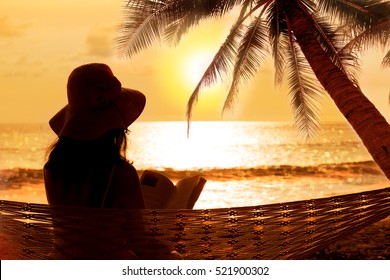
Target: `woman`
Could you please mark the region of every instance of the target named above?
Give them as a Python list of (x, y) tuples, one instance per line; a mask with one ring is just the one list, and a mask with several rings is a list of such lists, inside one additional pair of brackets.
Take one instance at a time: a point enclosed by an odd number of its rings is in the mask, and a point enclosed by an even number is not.
[(94, 207), (121, 208), (145, 208), (138, 175), (135, 169), (126, 159), (126, 133), (128, 126), (136, 120), (143, 110), (145, 105), (145, 96), (138, 91), (122, 88), (120, 83), (107, 65), (94, 63), (81, 66), (77, 68), (70, 74), (67, 86), (68, 104), (51, 119), (49, 124), (59, 138), (53, 147), (44, 168), (44, 174), (47, 199), (50, 204)]
[[(137, 91), (123, 88), (108, 66), (104, 64), (93, 63), (81, 66), (73, 70), (68, 79), (67, 90), (68, 104), (53, 117), (49, 123), (54, 132), (58, 135), (58, 141), (54, 144), (44, 167), (44, 174), (46, 193), (49, 204), (54, 205), (65, 205), (83, 207), (108, 208), (145, 208), (138, 175), (135, 168), (126, 159), (126, 131), (130, 124), (134, 122), (143, 111), (145, 104), (145, 96)], [(133, 251), (135, 240), (123, 233), (113, 235), (116, 229), (104, 229), (103, 231), (86, 233), (78, 236), (76, 242), (70, 242), (65, 238), (55, 240), (56, 253), (52, 257), (58, 259), (83, 259), (138, 258)], [(139, 229), (143, 225), (134, 225)]]

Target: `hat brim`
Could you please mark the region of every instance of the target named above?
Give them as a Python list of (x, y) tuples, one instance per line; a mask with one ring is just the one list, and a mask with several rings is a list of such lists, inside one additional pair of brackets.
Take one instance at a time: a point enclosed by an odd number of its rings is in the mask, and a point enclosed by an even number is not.
[(98, 138), (107, 132), (113, 129), (127, 129), (140, 115), (144, 109), (146, 101), (145, 95), (138, 91), (126, 88), (122, 88), (122, 96), (103, 108), (98, 108), (86, 110), (74, 111), (67, 105), (63, 108), (49, 121), (49, 125), (58, 136), (62, 136), (80, 140), (93, 140)]

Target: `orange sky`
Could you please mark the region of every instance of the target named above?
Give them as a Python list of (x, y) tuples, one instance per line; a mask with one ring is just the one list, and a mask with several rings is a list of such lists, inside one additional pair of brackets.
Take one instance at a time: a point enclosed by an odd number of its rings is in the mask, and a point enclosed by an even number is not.
[[(135, 88), (145, 93), (147, 97), (147, 106), (140, 120), (185, 120), (185, 109), (187, 100), (195, 85), (195, 80), (200, 68), (205, 65), (224, 38), (225, 26), (223, 21), (205, 23), (186, 36), (178, 47), (157, 47), (136, 56), (130, 61), (119, 59), (113, 45), (116, 27), (121, 21), (121, 6), (124, 1), (116, 0), (51, 1), (47, 0), (30, 1), (15, 0), (0, 2), (0, 122), (45, 122), (66, 103), (65, 84), (70, 71), (77, 66), (89, 62), (101, 62), (109, 64), (124, 86)], [(273, 68), (269, 66), (259, 72), (258, 77), (242, 90), (234, 111), (221, 116), (221, 110), (226, 92), (226, 85), (219, 85), (202, 93), (194, 112), (194, 120), (240, 120), (291, 121), (292, 117), (286, 92), (283, 88), (278, 90), (273, 87)], [(390, 120), (390, 110), (388, 100), (390, 85), (390, 70), (380, 70), (381, 53), (372, 51), (364, 56), (363, 70), (360, 81), (363, 91), (374, 103), (386, 118)], [(326, 97), (321, 110), (321, 121), (333, 121), (342, 119), (339, 112)]]

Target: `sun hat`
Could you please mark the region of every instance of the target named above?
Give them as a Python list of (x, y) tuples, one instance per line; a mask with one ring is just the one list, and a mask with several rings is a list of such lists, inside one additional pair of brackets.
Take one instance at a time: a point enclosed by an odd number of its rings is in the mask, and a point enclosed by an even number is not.
[(120, 128), (127, 129), (129, 125), (135, 121), (143, 111), (146, 101), (145, 95), (138, 91), (121, 87), (120, 81), (116, 78), (108, 65), (99, 63), (92, 63), (80, 66), (74, 69), (68, 78), (67, 89), (68, 104), (49, 120), (49, 125), (58, 136), (63, 136), (79, 140), (93, 140), (98, 138), (107, 132), (113, 129)]

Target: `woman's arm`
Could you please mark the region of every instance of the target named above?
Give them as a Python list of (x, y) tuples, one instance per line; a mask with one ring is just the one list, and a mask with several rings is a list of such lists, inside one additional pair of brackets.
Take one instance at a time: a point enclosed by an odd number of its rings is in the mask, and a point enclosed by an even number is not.
[(140, 209), (145, 208), (145, 206), (141, 188), (138, 174), (134, 166), (129, 163), (125, 161), (116, 165), (112, 180), (108, 197), (111, 203), (109, 204), (113, 207), (117, 208)]

